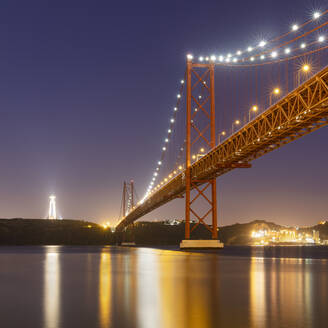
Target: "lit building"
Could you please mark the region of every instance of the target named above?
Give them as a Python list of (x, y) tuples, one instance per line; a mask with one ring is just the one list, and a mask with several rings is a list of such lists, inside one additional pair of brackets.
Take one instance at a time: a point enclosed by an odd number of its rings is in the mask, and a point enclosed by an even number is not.
[(266, 245), (289, 244), (323, 244), (323, 241), (320, 240), (319, 231), (313, 230), (311, 234), (307, 231), (300, 232), (298, 228), (287, 228), (276, 230), (272, 230), (267, 227), (259, 227), (251, 232), (252, 244), (255, 245)]

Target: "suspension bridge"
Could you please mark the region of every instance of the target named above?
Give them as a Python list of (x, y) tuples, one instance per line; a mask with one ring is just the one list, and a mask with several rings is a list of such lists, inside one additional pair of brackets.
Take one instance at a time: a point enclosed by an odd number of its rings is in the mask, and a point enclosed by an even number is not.
[[(131, 192), (126, 195), (127, 188), (125, 183), (123, 192), (124, 204), (121, 218), (115, 229), (122, 232), (126, 227), (145, 215), (176, 198), (185, 198), (185, 240), (181, 243), (180, 247), (224, 247), (218, 240), (217, 197), (217, 178), (234, 169), (250, 168), (252, 161), (268, 153), (321, 128), (328, 124), (328, 69), (327, 65), (328, 35), (326, 28), (328, 21), (323, 21), (328, 12), (314, 12), (312, 18), (299, 25), (294, 23), (289, 31), (268, 40), (261, 40), (255, 45), (223, 55), (200, 56), (196, 59), (191, 54), (187, 55), (185, 75), (180, 84), (179, 90), (160, 158), (157, 164), (145, 196), (136, 204), (133, 195), (134, 184), (128, 188)], [(212, 239), (205, 242), (192, 240), (192, 233), (199, 225), (203, 225), (210, 233)], [(207, 207), (204, 212), (204, 203)]]

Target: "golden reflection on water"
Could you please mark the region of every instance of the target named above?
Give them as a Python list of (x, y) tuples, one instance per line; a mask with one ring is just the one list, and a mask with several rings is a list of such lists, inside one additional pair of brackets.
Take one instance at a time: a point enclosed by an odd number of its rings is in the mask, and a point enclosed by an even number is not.
[(59, 328), (60, 318), (60, 282), (61, 278), (60, 263), (60, 255), (59, 250), (60, 246), (46, 246), (46, 251), (44, 269), (44, 322), (45, 322), (44, 326), (47, 328)]
[(111, 313), (112, 303), (111, 297), (112, 297), (111, 291), (112, 287), (111, 272), (111, 254), (103, 251), (100, 256), (99, 273), (99, 311), (100, 325), (102, 328), (106, 328), (110, 326)]
[(266, 312), (266, 294), (265, 281), (266, 277), (265, 275), (264, 258), (251, 258), (250, 273), (250, 300), (251, 318), (251, 322), (253, 327), (261, 327), (264, 323), (265, 316)]
[(212, 318), (211, 311), (215, 311), (210, 304), (211, 298), (211, 290), (215, 290), (216, 285), (211, 285), (211, 288), (208, 288), (213, 281), (211, 281), (211, 274), (215, 274), (209, 264), (211, 261), (201, 262), (203, 261), (193, 261), (192, 255), (178, 253), (173, 251), (166, 251), (163, 255), (159, 267), (160, 272), (159, 277), (159, 303), (161, 307), (162, 314), (160, 323), (157, 327), (171, 327), (180, 328), (185, 327), (192, 328), (211, 327), (211, 320)]
[[(267, 327), (294, 327), (296, 323), (302, 323), (299, 327), (315, 326), (316, 308), (315, 283), (327, 289), (327, 277), (322, 275), (322, 263), (301, 259), (275, 258), (264, 258), (262, 252), (256, 249), (256, 255), (249, 258), (237, 258), (212, 255), (140, 248), (127, 250), (104, 248), (97, 260), (97, 264), (91, 274), (95, 274), (96, 280), (86, 274), (87, 288), (95, 285), (95, 295), (98, 299), (98, 327), (184, 328), (239, 327), (262, 328)], [(53, 251), (46, 254), (45, 271), (45, 327), (55, 328), (59, 327), (60, 310), (59, 305), (60, 274), (59, 255)], [(316, 267), (321, 271), (321, 276), (316, 276)], [(92, 263), (88, 256), (88, 266)], [(327, 291), (319, 295), (327, 295)]]
[[(305, 259), (283, 258), (257, 258), (251, 257), (250, 274), (250, 316), (252, 327), (266, 327), (271, 322), (275, 322), (276, 326), (284, 325), (292, 327), (302, 318), (304, 326), (312, 325), (315, 318), (314, 309), (315, 300), (313, 296), (314, 285), (314, 274), (313, 267), (310, 267), (312, 260)], [(320, 265), (319, 261), (316, 265)]]
[(158, 266), (158, 255), (151, 250), (141, 249), (137, 253), (136, 273), (137, 277), (137, 300), (136, 298), (137, 306), (137, 320), (140, 327), (150, 328), (154, 328), (154, 323), (157, 323), (156, 327), (161, 327), (162, 320), (161, 313), (166, 311), (165, 305), (161, 303), (160, 295), (160, 291), (166, 287), (161, 285), (159, 279), (160, 269)]

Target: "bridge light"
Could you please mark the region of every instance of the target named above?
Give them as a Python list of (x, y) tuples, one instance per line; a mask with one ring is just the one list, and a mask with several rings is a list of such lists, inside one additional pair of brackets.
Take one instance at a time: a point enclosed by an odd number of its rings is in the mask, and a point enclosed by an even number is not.
[(172, 178), (172, 174), (169, 174), (168, 178), (169, 176), (170, 180)]
[(171, 129), (168, 129), (168, 133), (171, 133), (172, 132)]
[(196, 159), (196, 155), (192, 155), (192, 159), (195, 160)]
[(222, 130), (221, 135), (225, 136), (227, 134), (225, 133), (227, 132), (223, 131)]
[(163, 147), (162, 150), (165, 151), (166, 149), (166, 147)]
[(237, 58), (233, 58), (233, 62), (235, 63), (239, 60)]
[(200, 56), (199, 59), (199, 60), (201, 63), (204, 59), (204, 57)]
[(181, 95), (179, 94), (177, 94), (177, 98), (180, 99), (181, 97)]
[(190, 62), (193, 58), (193, 55), (191, 54), (187, 54), (187, 58)]
[(261, 55), (260, 59), (263, 60), (265, 59), (265, 55)]
[(318, 41), (320, 42), (324, 42), (325, 41), (325, 37), (323, 36), (319, 36)]
[(317, 11), (313, 13), (313, 19), (318, 19), (321, 15), (321, 13)]
[(264, 46), (268, 43), (267, 42), (263, 40), (259, 43), (259, 47), (266, 47)]
[(163, 163), (160, 161), (158, 161), (158, 165), (161, 165)]
[(255, 57), (251, 57), (250, 60), (253, 61), (255, 60)]
[(174, 111), (177, 111), (179, 109), (176, 107), (174, 107)]
[(236, 53), (237, 57), (238, 56), (242, 55), (242, 51), (238, 50)]
[(176, 169), (173, 173), (173, 174), (177, 174), (177, 173)]
[(174, 118), (171, 118), (170, 122), (173, 123), (175, 122)]
[(292, 31), (297, 31), (299, 28), (300, 27), (296, 24), (295, 24), (293, 25), (292, 26)]
[(166, 182), (169, 180), (166, 178), (163, 180)]
[(206, 149), (202, 148), (200, 150), (201, 153), (204, 153), (206, 151), (204, 150)]
[(251, 46), (247, 48), (248, 53), (249, 52), (253, 51), (253, 48)]
[(300, 46), (301, 50), (302, 49), (306, 48), (306, 43), (302, 43)]
[(285, 50), (285, 54), (289, 54), (291, 52), (290, 48), (286, 48)]
[(252, 111), (255, 112), (258, 110), (258, 106), (256, 105), (255, 104), (252, 108)]
[(167, 139), (166, 137), (165, 142), (168, 143), (169, 141), (168, 137)]
[(273, 91), (273, 93), (277, 95), (280, 94), (281, 91), (280, 88), (275, 88)]
[(278, 52), (277, 51), (273, 51), (271, 54), (272, 59), (273, 58), (276, 58), (278, 56)]
[(241, 124), (240, 123), (240, 120), (236, 120), (235, 123), (237, 125)]
[(210, 57), (211, 61), (215, 61), (216, 60), (216, 56), (213, 55)]
[(306, 64), (302, 66), (302, 71), (306, 73), (310, 71), (311, 68), (310, 65)]
[(184, 84), (184, 80), (179, 81), (182, 83), (180, 84)]
[(219, 61), (222, 62), (224, 61), (224, 56), (220, 55), (219, 57)]
[(183, 167), (181, 165), (178, 167), (180, 171), (181, 169), (182, 171)]

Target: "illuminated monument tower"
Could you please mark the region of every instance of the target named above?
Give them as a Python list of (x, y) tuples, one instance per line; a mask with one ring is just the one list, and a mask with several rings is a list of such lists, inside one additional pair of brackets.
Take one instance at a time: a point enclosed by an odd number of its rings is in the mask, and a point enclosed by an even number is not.
[(57, 219), (56, 208), (56, 196), (54, 195), (50, 195), (49, 200), (49, 212), (48, 219), (55, 220)]

